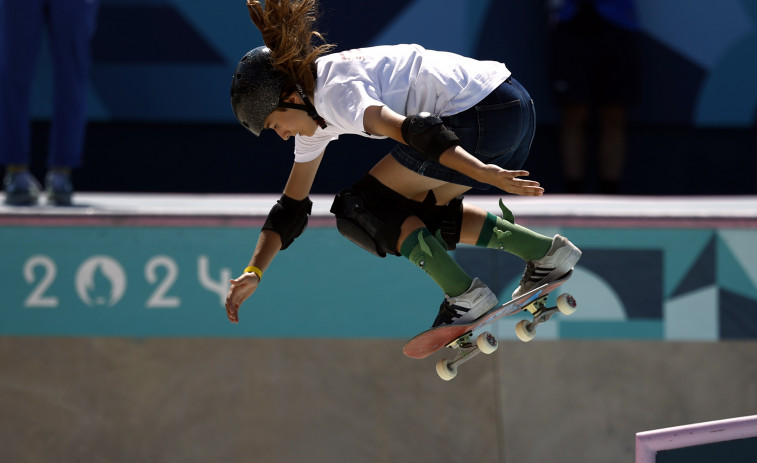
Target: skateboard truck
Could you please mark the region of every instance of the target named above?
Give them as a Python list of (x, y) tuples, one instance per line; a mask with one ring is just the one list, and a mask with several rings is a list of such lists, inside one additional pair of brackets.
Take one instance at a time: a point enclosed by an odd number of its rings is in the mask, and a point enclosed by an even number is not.
[(546, 307), (547, 295), (551, 293), (571, 277), (573, 271), (571, 270), (560, 278), (532, 289), (508, 302), (493, 308), (471, 322), (433, 327), (417, 335), (408, 341), (403, 348), (403, 353), (410, 358), (423, 359), (445, 347), (455, 350), (455, 356), (452, 360), (444, 359), (438, 362), (436, 366), (437, 374), (443, 379), (448, 381), (456, 376), (458, 367), (480, 353), (490, 354), (496, 350), (498, 345), (497, 339), (493, 334), (486, 332), (474, 337), (475, 331), (502, 318), (527, 310), (533, 317), (532, 321), (524, 320), (516, 325), (516, 334), (521, 340), (528, 341), (534, 338), (536, 326), (547, 321), (555, 314), (559, 312), (567, 315), (573, 313), (577, 307), (575, 299), (571, 295), (564, 294), (558, 297), (556, 307)]
[(571, 315), (577, 308), (576, 300), (568, 293), (559, 295), (556, 302), (556, 307), (546, 307), (547, 296), (546, 295), (536, 300), (531, 304), (523, 308), (524, 311), (529, 311), (532, 315), (533, 321), (523, 320), (518, 323), (515, 328), (516, 335), (521, 341), (526, 342), (532, 340), (535, 336), (535, 330), (538, 325), (547, 321), (558, 312), (564, 315)]
[(436, 366), (437, 373), (443, 380), (448, 381), (454, 378), (457, 374), (457, 368), (461, 365), (480, 353), (489, 354), (493, 353), (498, 348), (498, 342), (495, 336), (489, 332), (485, 332), (479, 335), (476, 339), (476, 343), (472, 344), (473, 332), (469, 331), (446, 346), (446, 347), (459, 350), (453, 360), (443, 359), (438, 362)]
[[(498, 347), (498, 342), (495, 336), (487, 331), (477, 337), (474, 345), (473, 341), (473, 332), (469, 331), (445, 346), (459, 351), (453, 360), (443, 359), (436, 363), (436, 372), (443, 380), (448, 381), (456, 377), (457, 373), (457, 368), (480, 353), (489, 354), (493, 353)], [(546, 307), (547, 295), (542, 296), (521, 310), (531, 312), (533, 321), (523, 320), (518, 323), (515, 328), (516, 335), (521, 341), (528, 342), (535, 337), (536, 326), (547, 321), (554, 315), (558, 313), (565, 315), (571, 315), (577, 308), (576, 300), (569, 294), (561, 294), (557, 299), (555, 307)]]

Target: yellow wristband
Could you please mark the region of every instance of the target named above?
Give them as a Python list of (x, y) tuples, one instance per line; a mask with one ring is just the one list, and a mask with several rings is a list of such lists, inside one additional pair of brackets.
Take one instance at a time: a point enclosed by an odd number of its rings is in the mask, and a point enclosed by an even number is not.
[(258, 276), (259, 280), (262, 280), (262, 277), (263, 271), (258, 268), (259, 267), (254, 266), (250, 265), (252, 266), (249, 266), (244, 269), (244, 273), (254, 273)]

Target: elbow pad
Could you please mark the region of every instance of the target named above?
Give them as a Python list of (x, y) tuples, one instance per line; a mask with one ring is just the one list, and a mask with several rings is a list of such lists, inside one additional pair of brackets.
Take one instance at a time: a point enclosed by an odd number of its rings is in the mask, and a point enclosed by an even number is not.
[(426, 112), (407, 117), (404, 121), (401, 127), (401, 131), (403, 138), (407, 144), (421, 153), (427, 158), (438, 162), (441, 155), (444, 151), (453, 146), (460, 145), (460, 141), (453, 131), (444, 126), (442, 119), (439, 117)]
[(308, 197), (299, 201), (291, 198), (283, 194), (271, 210), (261, 230), (271, 230), (279, 234), (281, 238), (282, 244), (281, 250), (286, 249), (306, 228), (308, 221), (308, 216), (311, 212), (312, 208), (312, 202)]

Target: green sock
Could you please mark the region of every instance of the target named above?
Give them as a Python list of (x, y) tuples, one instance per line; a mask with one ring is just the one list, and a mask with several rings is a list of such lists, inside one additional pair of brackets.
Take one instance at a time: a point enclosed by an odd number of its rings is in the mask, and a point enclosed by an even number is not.
[(400, 251), (403, 256), (407, 258), (414, 264), (424, 270), (440, 287), (446, 294), (452, 297), (459, 296), (469, 289), (473, 280), (457, 263), (448, 253), (446, 249), (435, 239), (428, 229), (421, 228), (411, 233), (409, 237), (403, 242)]
[(553, 238), (542, 235), (510, 222), (489, 213), (481, 230), (476, 246), (502, 250), (513, 254), (527, 261), (537, 260), (545, 256), (553, 242)]

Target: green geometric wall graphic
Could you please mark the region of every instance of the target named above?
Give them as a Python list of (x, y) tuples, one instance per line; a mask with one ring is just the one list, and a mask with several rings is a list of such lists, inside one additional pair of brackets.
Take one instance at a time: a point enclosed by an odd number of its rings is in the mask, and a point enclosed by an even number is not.
[[(746, 296), (757, 298), (757, 236), (753, 230), (723, 230), (718, 233), (724, 247), (728, 249), (731, 257), (737, 262), (744, 277), (750, 281), (734, 285), (723, 286)], [(719, 265), (727, 265), (724, 262)]]
[(680, 293), (679, 288), (687, 277), (700, 265), (698, 261), (703, 253), (714, 237), (715, 232), (711, 230), (654, 230), (650, 232), (652, 241), (664, 250), (665, 258), (665, 294), (668, 299)]
[(747, 274), (740, 261), (736, 256), (739, 251), (732, 248), (724, 239), (719, 239), (717, 249), (717, 281), (720, 288), (745, 297), (749, 297), (757, 299), (757, 289), (752, 281)]
[(710, 229), (588, 229), (564, 227), (563, 234), (580, 247), (591, 248), (607, 248), (632, 250), (645, 249), (649, 250), (658, 249), (663, 252), (664, 280), (663, 291), (666, 298), (672, 297), (683, 281), (696, 266), (697, 260), (711, 241), (716, 232)]
[(670, 340), (703, 341), (716, 341), (719, 337), (719, 289), (714, 286), (709, 286), (688, 293), (673, 299), (668, 299), (665, 304), (664, 329), (664, 338)]
[(724, 290), (720, 290), (719, 295), (719, 331), (720, 339), (753, 339), (757, 330), (757, 303), (754, 299), (746, 298), (732, 292)]
[(698, 256), (696, 260), (689, 270), (685, 277), (678, 286), (675, 292), (672, 296), (675, 297), (712, 285), (716, 282), (716, 239), (714, 234), (704, 249)]

